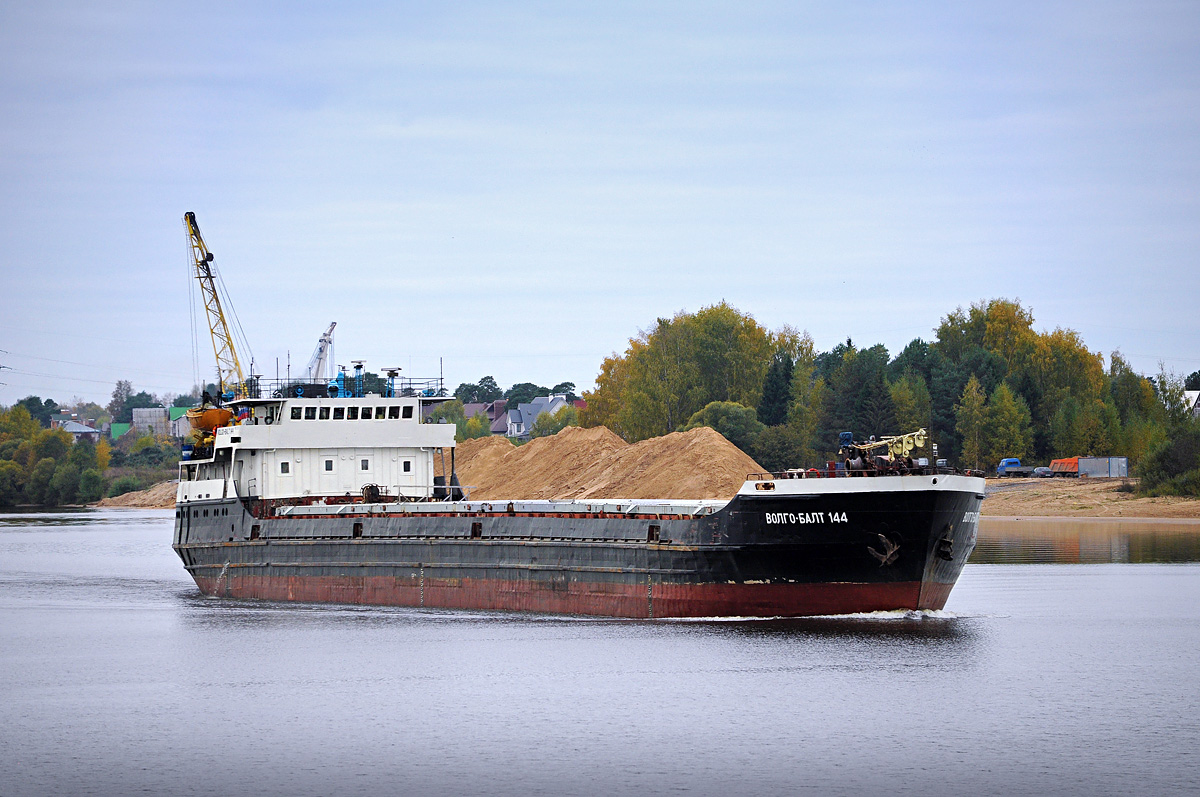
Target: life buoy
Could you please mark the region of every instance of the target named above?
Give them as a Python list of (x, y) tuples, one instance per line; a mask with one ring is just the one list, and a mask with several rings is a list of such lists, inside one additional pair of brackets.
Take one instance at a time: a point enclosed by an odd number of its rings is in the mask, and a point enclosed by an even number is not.
[(807, 472), (807, 477), (812, 478), (820, 478), (822, 475), (821, 471), (815, 468), (810, 468)]

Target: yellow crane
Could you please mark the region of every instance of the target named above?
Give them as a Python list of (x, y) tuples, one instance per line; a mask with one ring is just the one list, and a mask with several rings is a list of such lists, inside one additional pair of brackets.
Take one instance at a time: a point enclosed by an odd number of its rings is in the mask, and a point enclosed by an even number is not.
[[(218, 375), (217, 391), (219, 397), (231, 394), (235, 397), (247, 395), (246, 380), (235, 348), (231, 330), (220, 301), (212, 264), (214, 256), (206, 247), (193, 212), (187, 212), (183, 218), (187, 230), (196, 277), (199, 283), (216, 359)], [(209, 430), (227, 422), (231, 416), (228, 410), (199, 408), (187, 414), (194, 429)]]

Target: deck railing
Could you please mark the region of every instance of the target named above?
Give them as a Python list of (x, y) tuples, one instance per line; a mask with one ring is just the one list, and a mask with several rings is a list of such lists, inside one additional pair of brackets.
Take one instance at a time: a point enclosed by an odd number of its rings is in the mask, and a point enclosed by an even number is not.
[(984, 477), (984, 471), (964, 470), (947, 466), (865, 466), (860, 469), (848, 469), (838, 466), (834, 463), (827, 463), (825, 468), (791, 469), (786, 471), (749, 473), (746, 478), (749, 481), (773, 481), (793, 479), (826, 478), (850, 478), (907, 475), (931, 476), (942, 475), (959, 475)]

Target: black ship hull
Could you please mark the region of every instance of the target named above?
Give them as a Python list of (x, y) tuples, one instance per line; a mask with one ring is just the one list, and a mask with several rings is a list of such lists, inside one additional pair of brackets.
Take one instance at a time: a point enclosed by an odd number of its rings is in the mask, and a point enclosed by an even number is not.
[(961, 477), (896, 476), (870, 479), (830, 479), (804, 493), (741, 493), (712, 512), (684, 513), (675, 505), (551, 502), (275, 506), (265, 501), (230, 499), (188, 502), (177, 510), (174, 546), (202, 592), (238, 598), (540, 612), (628, 617), (799, 616), (905, 609), (941, 609), (974, 545), (983, 480)]

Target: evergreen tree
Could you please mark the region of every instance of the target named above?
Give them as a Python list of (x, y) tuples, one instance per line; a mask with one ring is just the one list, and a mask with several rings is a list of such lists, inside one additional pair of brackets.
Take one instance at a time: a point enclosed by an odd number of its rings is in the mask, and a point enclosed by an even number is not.
[(786, 421), (791, 399), (791, 387), (794, 365), (791, 355), (785, 351), (779, 351), (773, 358), (767, 372), (763, 385), (762, 396), (757, 409), (758, 420), (769, 426), (781, 425)]
[[(956, 404), (963, 394), (969, 375), (965, 373), (938, 349), (933, 349), (930, 355), (930, 382), (929, 386), (931, 401), (931, 439), (939, 445), (942, 455), (949, 459), (957, 459), (961, 451), (961, 442), (956, 423)], [(973, 458), (962, 457), (963, 463), (972, 462)]]
[(32, 417), (44, 428), (49, 428), (52, 415), (59, 411), (59, 405), (51, 399), (42, 400), (40, 397), (31, 395), (17, 402), (17, 406), (25, 407)]

